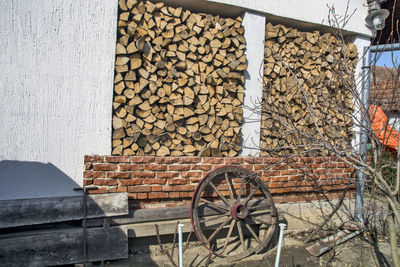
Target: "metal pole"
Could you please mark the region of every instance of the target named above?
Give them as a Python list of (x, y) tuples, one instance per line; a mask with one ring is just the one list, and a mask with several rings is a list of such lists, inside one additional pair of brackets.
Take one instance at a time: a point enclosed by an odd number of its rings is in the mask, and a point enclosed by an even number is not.
[(280, 256), (282, 243), (284, 230), (285, 230), (287, 225), (285, 223), (281, 223), (279, 224), (280, 230), (279, 240), (278, 242), (277, 253), (275, 263), (275, 267), (279, 267)]
[(178, 224), (178, 233), (179, 249), (179, 267), (183, 267), (183, 242), (182, 233), (182, 229), (184, 225), (185, 224)]
[[(360, 138), (360, 142), (359, 151), (363, 161), (367, 160), (366, 159), (367, 145), (368, 138), (367, 131), (367, 124), (369, 113), (369, 104), (370, 82), (370, 72), (371, 52), (370, 47), (364, 47), (364, 53), (362, 69), (362, 94), (360, 112), (361, 110), (361, 121)], [(356, 196), (355, 220), (359, 222), (364, 223), (363, 212), (364, 200), (364, 196), (365, 184), (364, 186), (365, 177), (364, 168), (362, 167), (358, 174), (357, 184), (356, 191), (357, 191)]]
[[(371, 55), (372, 52), (386, 52), (391, 51), (400, 50), (400, 43), (393, 44), (387, 44), (371, 46), (364, 47), (364, 53), (362, 69), (362, 88), (361, 115), (360, 143), (359, 151), (363, 161), (365, 161), (367, 153), (368, 131), (367, 126), (368, 128), (369, 108), (370, 82), (370, 77)], [(355, 220), (359, 222), (364, 223), (363, 213), (364, 199), (365, 177), (364, 168), (360, 168), (362, 169), (358, 172), (355, 214)]]

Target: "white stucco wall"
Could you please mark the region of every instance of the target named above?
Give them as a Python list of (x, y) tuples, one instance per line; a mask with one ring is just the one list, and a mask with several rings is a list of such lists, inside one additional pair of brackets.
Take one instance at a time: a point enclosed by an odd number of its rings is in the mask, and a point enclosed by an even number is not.
[(245, 52), (247, 60), (247, 69), (245, 72), (245, 91), (243, 115), (244, 115), (244, 122), (242, 126), (243, 146), (241, 153), (244, 156), (259, 156), (261, 121), (261, 109), (263, 85), (262, 80), (263, 75), (264, 53), (265, 27), (265, 15), (251, 12), (245, 12), (243, 19), (243, 24), (245, 31), (244, 35), (248, 44)]
[(207, 1), (228, 4), (267, 14), (267, 21), (270, 15), (279, 17), (283, 20), (288, 18), (302, 22), (325, 25), (326, 26), (330, 26), (328, 20), (329, 10), (327, 6), (334, 7), (337, 15), (342, 15), (346, 14), (351, 15), (355, 11), (350, 20), (344, 28), (347, 31), (361, 35), (370, 36), (370, 31), (365, 25), (364, 21), (367, 14), (366, 0), (364, 0), (312, 0), (233, 0), (209, 0)]
[(0, 126), (0, 199), (39, 197), (74, 194), (72, 188), (82, 184), (83, 158), (85, 154), (111, 154), (111, 119), (114, 54), (116, 33), (117, 1), (89, 0), (68, 0), (34, 1), (15, 0), (13, 1), (0, 1)]
[[(82, 185), (83, 156), (87, 154), (111, 154), (111, 119), (117, 11), (117, 0), (110, 1), (96, 0), (52, 0), (46, 1), (0, 0), (0, 156), (0, 199), (9, 199), (69, 195), (74, 194), (73, 188)], [(268, 0), (263, 1), (247, 0), (208, 0), (208, 3), (216, 2), (229, 4), (253, 10), (268, 15), (297, 22), (303, 21), (317, 25), (327, 25), (328, 10), (326, 5), (334, 3), (338, 14), (344, 14), (347, 0), (282, 0), (278, 1)], [(349, 11), (357, 10), (345, 30), (367, 36), (369, 32), (364, 25), (366, 10), (363, 1), (349, 1)], [(250, 48), (258, 38), (246, 37)], [(225, 11), (239, 12), (243, 9), (227, 7)], [(247, 87), (251, 87), (251, 79), (246, 79)], [(245, 127), (253, 134), (258, 134), (254, 129)], [(198, 1), (186, 0), (185, 2), (192, 2), (198, 5)], [(252, 25), (253, 21), (249, 20), (248, 25)], [(249, 59), (249, 69), (252, 63)], [(247, 93), (248, 97), (254, 93)]]

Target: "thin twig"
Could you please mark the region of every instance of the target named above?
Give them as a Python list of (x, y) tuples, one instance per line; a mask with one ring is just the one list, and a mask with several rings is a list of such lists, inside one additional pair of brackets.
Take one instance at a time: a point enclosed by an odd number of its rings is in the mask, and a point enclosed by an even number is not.
[(169, 260), (174, 267), (177, 267), (176, 262), (175, 264), (174, 260), (171, 255), (168, 251), (164, 249), (163, 245), (162, 245), (159, 233), (159, 229), (157, 224), (155, 224), (155, 226), (157, 238), (158, 243), (160, 247), (162, 253), (166, 254)]

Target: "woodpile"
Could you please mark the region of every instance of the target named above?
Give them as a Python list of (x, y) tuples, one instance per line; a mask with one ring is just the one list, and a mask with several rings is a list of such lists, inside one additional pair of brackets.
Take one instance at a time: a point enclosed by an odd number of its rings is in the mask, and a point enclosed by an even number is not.
[[(354, 44), (345, 44), (329, 33), (322, 34), (317, 31), (311, 32), (303, 32), (280, 25), (273, 25), (269, 22), (266, 26), (263, 107), (261, 145), (265, 150), (261, 155), (266, 156), (284, 156), (289, 151), (293, 153), (303, 152), (312, 148), (316, 140), (322, 136), (332, 144), (346, 146), (350, 145), (352, 123), (350, 115), (352, 111), (352, 95), (349, 89), (353, 86), (353, 75), (357, 57), (357, 50)], [(327, 150), (322, 153), (327, 155)]]
[(241, 24), (242, 18), (231, 19), (202, 13), (195, 13), (179, 8), (168, 7), (161, 3), (142, 2), (134, 0), (119, 0), (118, 35), (116, 49), (113, 113), (113, 155), (139, 155), (174, 156), (191, 155), (214, 156), (235, 156), (240, 151), (244, 76), (243, 72), (246, 68), (244, 29)]

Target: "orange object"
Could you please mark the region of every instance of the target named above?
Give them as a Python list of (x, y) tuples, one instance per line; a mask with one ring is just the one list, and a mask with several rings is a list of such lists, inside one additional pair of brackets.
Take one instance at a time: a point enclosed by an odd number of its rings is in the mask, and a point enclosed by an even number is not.
[(383, 110), (379, 106), (375, 105), (370, 105), (369, 111), (370, 117), (372, 121), (372, 126), (375, 134), (379, 139), (382, 144), (389, 148), (393, 149), (397, 151), (399, 143), (399, 133), (391, 127), (385, 114)]

